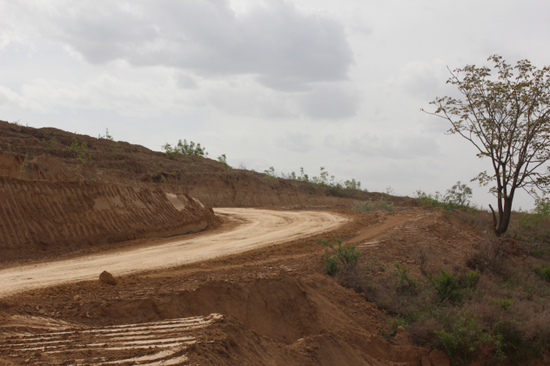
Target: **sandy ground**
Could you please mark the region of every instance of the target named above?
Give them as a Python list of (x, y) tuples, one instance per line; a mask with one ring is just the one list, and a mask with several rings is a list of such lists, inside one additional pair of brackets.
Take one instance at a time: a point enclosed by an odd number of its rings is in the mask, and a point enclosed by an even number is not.
[(322, 233), (334, 229), (347, 221), (345, 217), (330, 212), (296, 211), (279, 211), (239, 208), (214, 209), (217, 214), (238, 220), (240, 224), (231, 230), (196, 236), (190, 239), (180, 239), (153, 246), (143, 246), (114, 253), (105, 253), (5, 269), (0, 271), (0, 282), (2, 286), (0, 297), (5, 297), (23, 291), (73, 282), (96, 279), (102, 271), (107, 270), (115, 276), (150, 270), (173, 267), (239, 253)]

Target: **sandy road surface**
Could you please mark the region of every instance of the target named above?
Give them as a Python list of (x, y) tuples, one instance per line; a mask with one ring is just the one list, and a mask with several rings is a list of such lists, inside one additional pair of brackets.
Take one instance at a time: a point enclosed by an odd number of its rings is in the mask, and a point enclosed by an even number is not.
[(135, 272), (176, 266), (239, 253), (257, 248), (313, 235), (336, 228), (346, 221), (345, 217), (333, 213), (306, 211), (278, 211), (238, 208), (215, 209), (216, 214), (227, 215), (241, 221), (242, 224), (230, 231), (202, 235), (187, 239), (181, 239), (158, 245), (125, 250), (115, 253), (97, 254), (76, 258), (5, 269), (0, 271), (0, 298), (19, 292), (71, 282), (97, 279), (102, 270), (107, 270), (116, 276)]

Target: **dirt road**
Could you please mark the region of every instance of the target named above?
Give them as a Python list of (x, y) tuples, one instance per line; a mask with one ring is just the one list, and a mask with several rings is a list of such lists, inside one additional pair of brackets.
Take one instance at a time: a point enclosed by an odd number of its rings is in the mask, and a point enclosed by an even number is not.
[(250, 250), (313, 235), (336, 228), (348, 219), (334, 213), (306, 211), (281, 211), (235, 208), (214, 209), (217, 214), (238, 220), (240, 224), (231, 230), (197, 236), (190, 238), (173, 240), (159, 245), (123, 250), (116, 253), (106, 253), (6, 269), (0, 271), (0, 282), (2, 286), (0, 297), (5, 297), (23, 291), (71, 282), (96, 279), (103, 270), (107, 270), (115, 276), (154, 269), (166, 268), (244, 252)]

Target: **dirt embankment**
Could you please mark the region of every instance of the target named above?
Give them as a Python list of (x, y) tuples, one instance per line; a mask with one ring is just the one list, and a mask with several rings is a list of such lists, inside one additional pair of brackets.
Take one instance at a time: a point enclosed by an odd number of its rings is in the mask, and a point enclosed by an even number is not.
[[(268, 205), (287, 207), (332, 207), (349, 208), (352, 204), (369, 199), (378, 199), (381, 194), (364, 192), (359, 190), (351, 191), (336, 190), (329, 187), (316, 187), (309, 183), (295, 180), (268, 177), (264, 174), (248, 170), (230, 168), (214, 160), (198, 156), (189, 156), (179, 155), (171, 159), (163, 153), (125, 142), (76, 134), (52, 128), (35, 128), (16, 125), (0, 121), (0, 166), (2, 174), (17, 178), (69, 181), (92, 181), (142, 187), (157, 187), (169, 193), (185, 193), (212, 207), (260, 207)], [(81, 147), (84, 142), (87, 148)]]
[(4, 177), (0, 177), (0, 250), (2, 254), (1, 261), (32, 258), (57, 255), (93, 246), (133, 239), (156, 236), (167, 236), (197, 231), (205, 228), (214, 221), (213, 211), (195, 199), (183, 194), (170, 194), (157, 189), (130, 187), (113, 184), (108, 185), (94, 182), (69, 182), (29, 180)]
[[(226, 187), (207, 186), (207, 184), (190, 186), (186, 185), (165, 187), (166, 190), (185, 193), (198, 199), (205, 204), (214, 207), (261, 207), (271, 205), (283, 208), (312, 207), (335, 207), (348, 208), (360, 201), (356, 199), (317, 195), (305, 193), (295, 190), (267, 187), (267, 189), (258, 185), (255, 188), (249, 189), (238, 184), (235, 178), (237, 184), (228, 183)], [(206, 181), (210, 180), (214, 181), (216, 177), (211, 175)]]

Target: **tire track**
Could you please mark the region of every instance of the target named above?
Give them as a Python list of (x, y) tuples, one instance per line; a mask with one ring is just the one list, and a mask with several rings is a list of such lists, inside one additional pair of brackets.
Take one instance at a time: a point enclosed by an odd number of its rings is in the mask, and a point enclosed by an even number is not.
[(4, 328), (5, 334), (0, 345), (0, 354), (8, 356), (15, 360), (32, 360), (33, 365), (58, 365), (60, 360), (73, 360), (75, 365), (115, 365), (126, 366), (139, 364), (151, 366), (160, 365), (187, 365), (186, 349), (191, 345), (207, 341), (204, 335), (204, 330), (225, 319), (221, 314), (211, 314), (205, 317), (201, 316), (167, 320), (155, 322), (98, 327), (75, 326), (68, 323), (62, 324), (48, 323), (47, 319), (36, 319), (38, 326), (33, 327), (25, 326), (25, 333), (21, 332), (16, 325)]

